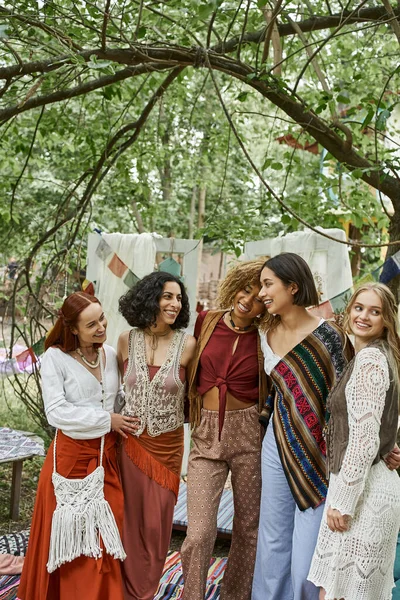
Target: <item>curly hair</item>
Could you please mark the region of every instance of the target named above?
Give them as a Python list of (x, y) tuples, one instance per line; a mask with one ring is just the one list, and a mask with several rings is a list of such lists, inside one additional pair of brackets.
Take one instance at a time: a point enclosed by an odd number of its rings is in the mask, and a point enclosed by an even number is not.
[[(225, 278), (221, 283), (218, 290), (217, 303), (218, 307), (222, 309), (226, 309), (230, 308), (237, 293), (242, 290), (248, 285), (256, 286), (260, 288), (260, 273), (267, 257), (261, 257), (253, 260), (241, 262), (230, 269)], [(264, 320), (265, 314), (259, 319), (257, 319), (259, 326)]]
[(166, 282), (176, 282), (180, 286), (182, 299), (182, 306), (177, 318), (171, 326), (171, 329), (178, 329), (188, 327), (190, 316), (190, 308), (188, 296), (185, 288), (180, 279), (175, 276), (165, 272), (154, 272), (144, 277), (119, 299), (119, 310), (130, 326), (142, 329), (155, 325), (157, 317), (160, 311), (159, 304)]

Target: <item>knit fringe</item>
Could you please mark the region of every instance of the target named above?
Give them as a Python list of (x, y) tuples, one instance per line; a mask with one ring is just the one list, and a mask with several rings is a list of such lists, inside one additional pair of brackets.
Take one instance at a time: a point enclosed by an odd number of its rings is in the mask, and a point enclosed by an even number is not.
[(50, 574), (65, 563), (69, 562), (82, 555), (95, 558), (101, 557), (102, 551), (100, 544), (100, 538), (102, 539), (106, 552), (116, 559), (124, 560), (126, 556), (120, 537), (114, 515), (108, 502), (104, 497), (89, 502), (81, 513), (72, 511), (69, 505), (58, 506), (53, 513), (52, 526), (50, 540), (49, 557), (47, 565), (47, 569)]
[(180, 477), (171, 471), (154, 458), (152, 456), (149, 452), (147, 452), (133, 436), (129, 436), (124, 442), (125, 452), (132, 462), (146, 475), (162, 487), (172, 491), (178, 499)]
[(199, 425), (201, 420), (202, 397), (198, 393), (190, 398), (190, 407), (189, 418), (191, 429), (193, 429)]

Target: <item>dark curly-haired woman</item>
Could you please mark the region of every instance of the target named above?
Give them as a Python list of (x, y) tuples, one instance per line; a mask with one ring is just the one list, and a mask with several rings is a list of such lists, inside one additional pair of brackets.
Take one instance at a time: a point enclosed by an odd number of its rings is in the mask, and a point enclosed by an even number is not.
[(123, 570), (125, 600), (153, 600), (162, 572), (170, 541), (174, 507), (178, 494), (183, 448), (183, 433), (186, 368), (195, 351), (195, 339), (182, 330), (189, 324), (189, 301), (184, 287), (179, 279), (167, 273), (155, 272), (145, 277), (120, 299), (119, 306), (121, 313), (133, 328), (121, 334), (118, 344), (118, 359), (120, 368), (124, 375), (126, 403), (121, 413), (136, 419), (136, 431), (125, 440), (121, 450), (120, 464), (125, 503), (123, 536), (127, 557)]

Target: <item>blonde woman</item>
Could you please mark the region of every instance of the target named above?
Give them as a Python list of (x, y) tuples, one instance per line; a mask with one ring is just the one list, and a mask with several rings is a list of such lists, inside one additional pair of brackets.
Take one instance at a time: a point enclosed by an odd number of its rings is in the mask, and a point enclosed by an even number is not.
[(328, 409), (331, 414), (327, 429), (327, 459), (330, 476), (326, 505), (309, 576), (310, 581), (321, 587), (320, 600), (392, 600), (394, 558), (400, 522), (400, 483), (397, 473), (388, 469), (383, 459), (392, 449), (396, 440), (398, 421), (400, 353), (400, 340), (397, 328), (397, 305), (391, 291), (381, 283), (370, 283), (362, 286), (353, 295), (346, 310), (345, 327), (354, 335), (356, 356), (349, 364), (342, 377), (328, 398)]

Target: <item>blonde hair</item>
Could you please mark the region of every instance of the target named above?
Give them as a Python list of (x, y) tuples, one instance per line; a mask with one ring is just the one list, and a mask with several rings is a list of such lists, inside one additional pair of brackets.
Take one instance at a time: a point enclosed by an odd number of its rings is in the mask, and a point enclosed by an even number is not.
[[(260, 278), (261, 271), (267, 257), (261, 257), (253, 260), (241, 262), (230, 269), (225, 278), (221, 283), (218, 290), (217, 303), (219, 308), (228, 310), (231, 306), (237, 293), (249, 285), (260, 287), (261, 289)], [(266, 310), (257, 321), (258, 325), (261, 325), (266, 317)]]
[(386, 285), (376, 282), (369, 282), (362, 285), (356, 289), (349, 301), (345, 310), (344, 316), (343, 327), (347, 332), (352, 333), (350, 326), (350, 312), (359, 294), (365, 291), (372, 291), (376, 293), (381, 300), (382, 306), (382, 315), (384, 326), (384, 331), (382, 337), (386, 342), (386, 349), (388, 361), (392, 371), (397, 390), (400, 390), (400, 340), (398, 322), (398, 306), (394, 295)]

